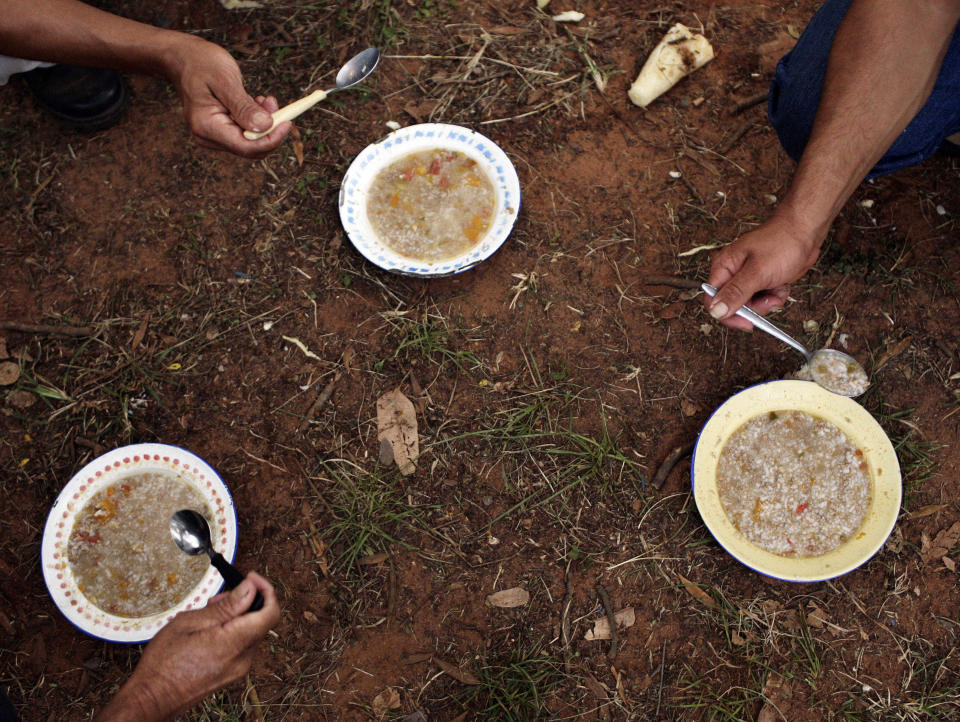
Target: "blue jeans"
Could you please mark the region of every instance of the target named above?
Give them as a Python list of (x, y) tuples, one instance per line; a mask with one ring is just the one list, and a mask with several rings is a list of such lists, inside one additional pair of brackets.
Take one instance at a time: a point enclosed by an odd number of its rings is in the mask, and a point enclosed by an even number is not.
[[(819, 103), (834, 34), (853, 0), (827, 0), (811, 20), (793, 50), (781, 59), (777, 67), (769, 98), (769, 117), (786, 152), (795, 160), (799, 160), (808, 140)], [(960, 32), (955, 31), (930, 98), (866, 177), (874, 177), (917, 164), (935, 153), (947, 136), (960, 131)]]

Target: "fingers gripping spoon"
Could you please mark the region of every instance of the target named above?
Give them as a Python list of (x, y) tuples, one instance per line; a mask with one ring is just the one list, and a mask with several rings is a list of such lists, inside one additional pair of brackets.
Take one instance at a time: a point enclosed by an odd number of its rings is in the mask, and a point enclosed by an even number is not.
[(326, 90), (318, 90), (302, 98), (287, 105), (273, 113), (273, 123), (270, 129), (262, 132), (244, 131), (244, 137), (250, 140), (257, 139), (269, 134), (279, 123), (292, 120), (334, 92), (351, 87), (361, 82), (371, 74), (378, 64), (380, 57), (380, 52), (375, 48), (368, 48), (355, 56), (341, 67), (336, 77), (335, 86)]
[[(173, 513), (170, 522), (170, 532), (178, 547), (188, 555), (195, 556), (205, 552), (209, 556), (211, 563), (220, 573), (227, 589), (233, 589), (243, 581), (244, 576), (221, 555), (212, 548), (209, 525), (204, 516), (194, 510), (186, 509)], [(258, 611), (263, 607), (264, 599), (258, 591), (248, 611), (251, 612)]]
[[(833, 349), (821, 349), (813, 353), (785, 332), (746, 306), (742, 306), (734, 313), (749, 321), (755, 326), (787, 344), (799, 352), (805, 358), (812, 380), (831, 392), (850, 397), (856, 397), (864, 393), (869, 385), (866, 374), (859, 362), (847, 354)], [(701, 283), (701, 289), (711, 297), (716, 295), (718, 289), (707, 283)]]

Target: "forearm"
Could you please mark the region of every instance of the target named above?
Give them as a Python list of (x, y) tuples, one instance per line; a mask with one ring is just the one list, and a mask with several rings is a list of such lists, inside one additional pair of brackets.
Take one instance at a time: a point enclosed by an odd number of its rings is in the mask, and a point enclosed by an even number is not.
[(789, 190), (777, 212), (819, 246), (840, 209), (876, 162), (882, 157), (928, 99), (960, 15), (960, 3), (956, 0), (854, 0), (835, 36), (820, 103), (810, 137)]
[(171, 718), (176, 710), (160, 703), (149, 689), (149, 685), (142, 683), (135, 673), (121, 688), (102, 711), (95, 717), (94, 722), (160, 722)]
[(0, 14), (0, 53), (17, 57), (169, 76), (172, 71), (176, 45), (197, 40), (186, 34), (162, 29), (104, 12), (76, 0), (3, 0), (3, 10)]

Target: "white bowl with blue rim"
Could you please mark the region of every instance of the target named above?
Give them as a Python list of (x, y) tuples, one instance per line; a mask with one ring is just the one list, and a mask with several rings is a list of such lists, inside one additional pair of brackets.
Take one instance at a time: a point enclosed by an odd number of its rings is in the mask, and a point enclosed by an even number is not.
[[(456, 125), (429, 123), (405, 127), (392, 132), (380, 140), (366, 147), (352, 162), (342, 182), (339, 197), (339, 209), (342, 224), (352, 244), (367, 260), (385, 270), (407, 276), (438, 277), (453, 275), (470, 269), (488, 258), (502, 246), (511, 232), (520, 207), (520, 184), (515, 168), (503, 150), (492, 141), (476, 131)], [(434, 262), (428, 262), (403, 256), (387, 246), (379, 239), (370, 222), (367, 211), (367, 199), (373, 181), (381, 170), (403, 157), (413, 153), (437, 148), (460, 152), (474, 160), (487, 175), (495, 190), (496, 206), (490, 229), (478, 243), (457, 257)]]
[[(44, 580), (53, 602), (70, 623), (89, 635), (108, 641), (127, 643), (141, 643), (149, 640), (180, 612), (203, 607), (222, 587), (223, 579), (211, 564), (203, 577), (179, 602), (169, 609), (143, 617), (125, 617), (114, 615), (98, 607), (85, 597), (78, 585), (69, 562), (68, 543), (76, 520), (88, 501), (105, 488), (122, 483), (125, 478), (145, 473), (167, 475), (189, 485), (202, 497), (208, 507), (213, 548), (230, 561), (234, 559), (237, 546), (237, 519), (232, 496), (217, 472), (198, 456), (176, 446), (153, 443), (143, 443), (117, 448), (91, 461), (74, 475), (59, 494), (48, 515), (42, 539), (41, 558)], [(171, 537), (170, 554), (183, 554), (175, 545)]]

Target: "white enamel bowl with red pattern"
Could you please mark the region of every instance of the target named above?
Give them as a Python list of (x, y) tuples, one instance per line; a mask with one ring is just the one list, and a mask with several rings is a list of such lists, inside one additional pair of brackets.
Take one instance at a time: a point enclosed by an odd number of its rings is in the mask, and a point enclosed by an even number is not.
[[(73, 625), (92, 636), (108, 641), (134, 643), (148, 641), (180, 611), (201, 608), (221, 588), (223, 580), (212, 565), (200, 581), (182, 601), (168, 610), (146, 617), (133, 618), (116, 616), (102, 610), (90, 603), (79, 590), (68, 563), (66, 550), (76, 517), (99, 490), (133, 475), (145, 473), (170, 474), (191, 485), (201, 494), (214, 517), (211, 526), (212, 545), (229, 561), (233, 561), (237, 544), (237, 520), (232, 496), (217, 473), (205, 461), (188, 451), (171, 445), (147, 443), (122, 447), (104, 454), (82, 468), (66, 485), (51, 508), (44, 530), (41, 549), (42, 569), (47, 588), (56, 606)], [(181, 553), (171, 540), (172, 553)]]

